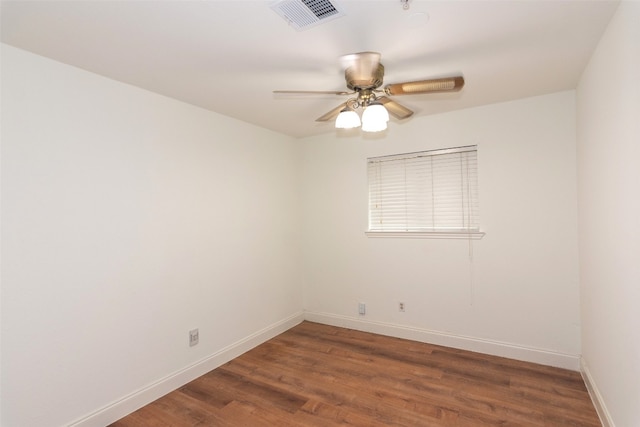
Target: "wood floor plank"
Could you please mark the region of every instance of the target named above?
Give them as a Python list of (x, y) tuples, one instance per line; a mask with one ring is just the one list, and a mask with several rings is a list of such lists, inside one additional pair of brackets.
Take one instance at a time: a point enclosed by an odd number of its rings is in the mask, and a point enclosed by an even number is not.
[[(363, 397), (368, 397), (375, 401), (382, 400), (391, 405), (399, 408), (412, 407), (414, 412), (426, 417), (441, 418), (443, 410), (452, 411), (448, 408), (443, 408), (437, 400), (444, 394), (451, 394), (451, 389), (446, 389), (437, 385), (437, 383), (426, 382), (433, 390), (433, 395), (438, 396), (431, 405), (426, 399), (416, 399), (416, 388), (412, 387), (401, 389), (402, 384), (411, 380), (412, 376), (406, 376), (397, 369), (393, 369), (394, 361), (388, 359), (386, 364), (380, 364), (376, 366), (363, 367), (360, 363), (351, 359), (333, 360), (330, 354), (319, 356), (315, 356), (322, 366), (318, 380), (330, 381), (332, 387), (336, 390), (340, 387), (348, 387), (348, 390), (354, 390)], [(288, 367), (282, 367), (280, 372), (286, 372), (293, 376), (296, 372), (309, 370), (311, 365), (298, 361), (291, 361)], [(269, 358), (266, 356), (256, 356), (256, 360), (251, 360), (251, 364), (257, 364)], [(246, 375), (259, 374), (255, 371), (250, 372), (244, 371)], [(231, 369), (238, 363), (243, 363), (235, 360), (231, 365)], [(329, 384), (320, 385), (320, 390), (329, 386)], [(416, 378), (425, 378), (424, 376), (417, 374)], [(338, 401), (345, 398), (339, 396)], [(290, 350), (298, 352), (302, 350)], [(316, 360), (314, 357), (309, 360)]]
[(367, 417), (352, 412), (340, 406), (332, 405), (326, 403), (319, 400), (309, 400), (301, 410), (296, 419), (300, 421), (302, 425), (310, 425), (323, 427), (328, 424), (353, 425), (377, 427), (385, 427), (389, 424), (378, 422)]
[(167, 426), (181, 427), (224, 426), (426, 426), (601, 426), (580, 374), (576, 372), (461, 350), (309, 322), (304, 322), (113, 424), (118, 427)]
[[(442, 409), (455, 414), (456, 408), (469, 407), (471, 403), (482, 409), (495, 406), (484, 402), (475, 402), (459, 397), (448, 399), (444, 396), (451, 396), (453, 387), (447, 388), (436, 382), (419, 382), (411, 384), (410, 387), (404, 387), (411, 379), (395, 372), (394, 366), (404, 364), (404, 362), (385, 358), (385, 362), (375, 367), (357, 366), (359, 358), (346, 358), (335, 361), (327, 356), (338, 352), (324, 351), (322, 355), (316, 355), (311, 361), (319, 360), (328, 371), (345, 377), (355, 372), (359, 373), (354, 381), (365, 381), (353, 383), (353, 387), (367, 389), (361, 393), (374, 392), (376, 398), (380, 398), (393, 405), (399, 406), (412, 405), (418, 413), (426, 417), (440, 417)], [(532, 411), (513, 403), (505, 418), (512, 419), (519, 413), (529, 414), (528, 418), (522, 417), (532, 425), (541, 425), (542, 414), (531, 415)], [(503, 378), (499, 381), (491, 377), (487, 378), (483, 375), (485, 382), (495, 383), (508, 388), (508, 378)], [(290, 352), (303, 355), (305, 351), (298, 348), (291, 348)], [(272, 344), (261, 349), (267, 353), (263, 357), (267, 357)], [(377, 356), (368, 356), (368, 362), (373, 362)], [(309, 369), (310, 366), (302, 365), (299, 369)], [(420, 395), (419, 405), (415, 395)], [(498, 411), (502, 408), (498, 406), (493, 411)], [(377, 384), (380, 389), (375, 389)], [(474, 376), (479, 376), (476, 372)], [(379, 368), (384, 365), (383, 369)]]
[[(398, 388), (399, 380), (389, 368), (394, 362), (389, 360), (385, 366), (381, 365), (366, 368), (351, 360), (344, 359), (335, 361), (330, 354), (317, 355), (304, 362), (301, 357), (291, 359), (286, 367), (281, 367), (281, 372), (286, 372), (291, 376), (296, 375), (300, 376), (299, 372), (312, 372), (308, 377), (309, 381), (323, 382), (314, 393), (319, 394), (328, 387), (332, 387), (333, 393), (347, 393), (356, 394), (363, 399), (367, 398), (372, 402), (384, 401), (398, 416), (398, 408), (413, 407), (413, 411), (424, 417), (440, 418), (442, 414), (442, 407), (435, 404), (431, 405), (426, 400), (416, 401), (415, 396), (415, 390), (400, 391)], [(256, 364), (269, 358), (263, 355), (250, 362)], [(439, 387), (435, 392), (439, 395), (452, 392)], [(344, 394), (335, 397), (336, 403), (347, 399)], [(316, 367), (312, 370), (311, 366), (316, 360), (322, 367)], [(313, 389), (314, 385), (307, 383), (307, 389)], [(290, 350), (300, 355), (301, 350)], [(383, 381), (383, 377), (387, 377), (387, 381)], [(326, 398), (331, 400), (334, 396)], [(343, 403), (348, 406), (351, 403)], [(388, 372), (392, 372), (391, 377)]]
[[(405, 425), (419, 425), (426, 416), (415, 411), (407, 411), (404, 407), (404, 401), (393, 402), (381, 398), (381, 393), (375, 393), (365, 386), (355, 387), (349, 378), (343, 379), (326, 372), (331, 368), (321, 368), (322, 372), (310, 371), (306, 368), (283, 366), (278, 370), (287, 374), (290, 379), (295, 374), (298, 378), (302, 377), (304, 381), (304, 389), (301, 393), (306, 396), (315, 396), (332, 405), (349, 409), (355, 412), (363, 414), (371, 419), (391, 425), (398, 421)], [(233, 369), (234, 363), (229, 366), (224, 366), (223, 369)], [(254, 371), (254, 375), (259, 375), (259, 371)], [(260, 359), (253, 361), (260, 364)], [(278, 377), (279, 382), (284, 378)], [(397, 400), (396, 395), (391, 397)]]
[(279, 426), (286, 427), (294, 427), (298, 424), (289, 416), (284, 416), (276, 410), (271, 410), (248, 400), (243, 399), (232, 402), (220, 411), (220, 415), (228, 419), (233, 421), (236, 426), (267, 427)]

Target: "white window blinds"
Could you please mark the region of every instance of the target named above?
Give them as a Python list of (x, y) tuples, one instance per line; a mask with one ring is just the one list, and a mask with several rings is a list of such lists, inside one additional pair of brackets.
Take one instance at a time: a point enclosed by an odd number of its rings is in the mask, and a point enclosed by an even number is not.
[(477, 171), (477, 146), (465, 147), (372, 158), (368, 158), (369, 220), (369, 231), (392, 232), (479, 232), (479, 221)]

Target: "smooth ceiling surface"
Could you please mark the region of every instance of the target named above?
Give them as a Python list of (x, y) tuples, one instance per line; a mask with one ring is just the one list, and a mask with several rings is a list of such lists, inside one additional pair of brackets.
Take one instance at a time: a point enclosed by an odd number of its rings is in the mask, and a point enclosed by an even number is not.
[[(315, 90), (344, 90), (345, 86), (339, 56), (362, 51), (380, 51), (385, 69), (385, 84), (462, 74), (467, 83), (460, 93), (402, 96), (393, 98), (421, 115), (431, 114), (575, 88), (582, 71), (618, 4), (613, 1), (429, 1), (411, 0), (409, 10), (403, 10), (400, 0), (340, 0), (345, 16), (298, 33), (270, 8), (271, 1), (103, 1), (89, 0), (59, 1), (1, 1), (2, 41), (7, 44), (266, 128), (296, 137), (335, 132), (332, 123), (316, 123), (315, 119), (345, 101), (348, 97), (331, 95), (309, 96), (272, 94), (274, 89)], [(403, 124), (393, 118), (388, 132)]]

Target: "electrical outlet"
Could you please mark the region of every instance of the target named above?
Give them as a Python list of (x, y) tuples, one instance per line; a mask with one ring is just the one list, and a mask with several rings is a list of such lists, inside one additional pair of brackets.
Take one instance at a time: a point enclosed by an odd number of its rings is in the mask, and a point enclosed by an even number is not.
[(366, 313), (366, 307), (365, 303), (359, 303), (359, 314), (361, 315), (365, 315)]
[(199, 340), (199, 329), (189, 330), (189, 344), (190, 346), (194, 346), (198, 344)]
[(400, 312), (404, 312), (405, 310), (405, 303), (403, 302), (399, 302), (399, 310)]

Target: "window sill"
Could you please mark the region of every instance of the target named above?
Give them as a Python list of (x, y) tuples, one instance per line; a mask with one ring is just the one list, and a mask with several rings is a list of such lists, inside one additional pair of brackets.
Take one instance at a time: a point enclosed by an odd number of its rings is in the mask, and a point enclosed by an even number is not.
[(426, 239), (453, 239), (476, 240), (481, 240), (486, 233), (477, 231), (471, 232), (456, 232), (452, 231), (444, 232), (410, 232), (412, 231), (405, 232), (399, 231), (395, 232), (391, 231), (365, 231), (365, 236), (372, 238), (403, 238)]

